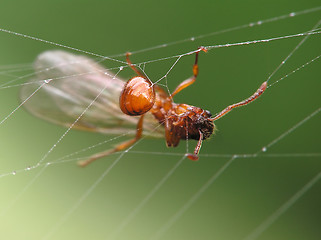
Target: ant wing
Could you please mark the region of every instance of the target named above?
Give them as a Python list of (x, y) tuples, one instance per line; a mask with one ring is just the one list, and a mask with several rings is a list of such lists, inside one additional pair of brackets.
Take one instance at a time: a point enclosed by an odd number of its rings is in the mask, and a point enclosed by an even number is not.
[[(131, 134), (135, 134), (138, 117), (131, 117), (122, 113), (119, 107), (119, 97), (125, 81), (112, 77), (115, 75), (109, 72), (96, 62), (84, 56), (75, 55), (64, 51), (56, 50), (42, 53), (37, 58), (34, 64), (35, 74), (34, 78), (24, 84), (20, 91), (20, 98), (27, 110), (34, 115), (50, 122), (72, 128), (109, 134), (119, 134), (124, 133)], [(159, 137), (163, 136), (163, 129), (149, 112), (144, 119), (144, 134)]]

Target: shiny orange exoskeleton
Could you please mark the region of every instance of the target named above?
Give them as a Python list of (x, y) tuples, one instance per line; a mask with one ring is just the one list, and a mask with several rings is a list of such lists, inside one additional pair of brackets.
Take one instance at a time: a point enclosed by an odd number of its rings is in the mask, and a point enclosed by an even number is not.
[(123, 113), (132, 116), (136, 116), (141, 115), (149, 111), (153, 106), (155, 102), (155, 98), (156, 96), (155, 91), (153, 85), (150, 80), (143, 77), (138, 76), (129, 80), (126, 84), (121, 94), (120, 99), (120, 107)]
[(208, 52), (206, 48), (200, 47), (196, 52), (195, 61), (193, 68), (193, 76), (181, 82), (170, 96), (161, 88), (153, 83), (140, 71), (132, 64), (129, 58), (130, 53), (127, 53), (127, 64), (138, 74), (126, 83), (121, 93), (119, 100), (120, 109), (126, 114), (132, 116), (140, 116), (136, 129), (136, 134), (135, 138), (120, 144), (113, 149), (102, 153), (97, 154), (85, 161), (81, 162), (80, 166), (84, 166), (97, 159), (106, 156), (114, 152), (123, 150), (134, 144), (142, 135), (144, 114), (150, 112), (165, 129), (165, 136), (167, 147), (175, 147), (179, 144), (180, 140), (185, 140), (190, 139), (199, 140), (193, 153), (188, 153), (187, 157), (192, 160), (198, 160), (198, 154), (201, 147), (202, 141), (210, 137), (213, 133), (215, 129), (214, 121), (220, 118), (229, 112), (234, 108), (248, 104), (260, 96), (264, 92), (267, 87), (267, 83), (265, 81), (256, 92), (248, 98), (238, 103), (229, 106), (213, 117), (209, 111), (193, 106), (185, 104), (178, 104), (173, 102), (173, 97), (178, 93), (195, 82), (198, 74), (198, 56), (200, 51)]
[(178, 93), (195, 82), (198, 75), (198, 56), (201, 51), (207, 52), (207, 48), (201, 47), (195, 52), (195, 61), (193, 67), (193, 75), (179, 84), (172, 94), (168, 94), (159, 86), (154, 83), (130, 61), (128, 52), (127, 57), (127, 64), (137, 75), (126, 82), (119, 78), (94, 61), (84, 56), (76, 55), (60, 50), (51, 50), (40, 54), (34, 62), (35, 73), (28, 84), (24, 84), (20, 90), (20, 98), (23, 105), (29, 112), (38, 117), (50, 122), (71, 128), (108, 134), (135, 134), (134, 138), (119, 144), (115, 148), (95, 154), (83, 161), (79, 162), (79, 166), (85, 166), (97, 159), (128, 148), (141, 138), (143, 130), (149, 135), (155, 137), (165, 136), (167, 147), (176, 147), (181, 140), (193, 139), (198, 141), (193, 153), (185, 154), (189, 159), (197, 161), (202, 141), (209, 138), (213, 133), (215, 129), (214, 121), (228, 113), (234, 108), (245, 105), (253, 101), (261, 95), (267, 87), (267, 82), (263, 83), (253, 95), (242, 101), (227, 107), (222, 111), (213, 117), (209, 111), (191, 105), (174, 103), (173, 97)]

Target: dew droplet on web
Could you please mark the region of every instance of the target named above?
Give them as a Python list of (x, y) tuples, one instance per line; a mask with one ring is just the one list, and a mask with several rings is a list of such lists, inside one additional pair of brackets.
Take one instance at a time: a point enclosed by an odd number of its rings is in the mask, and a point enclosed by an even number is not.
[(262, 152), (266, 152), (268, 150), (266, 149), (268, 148), (264, 147), (262, 148)]
[(25, 170), (29, 171), (30, 169), (31, 171), (31, 167), (29, 165)]
[(16, 175), (16, 171), (14, 171), (13, 170), (12, 175)]
[(48, 83), (53, 79), (47, 79), (43, 81), (46, 83)]
[(120, 65), (119, 70), (122, 71), (124, 67), (122, 65), (121, 67)]
[(256, 24), (253, 23), (250, 23), (249, 26), (252, 27)]
[(258, 21), (257, 24), (260, 25), (262, 24), (262, 21)]
[(190, 40), (193, 41), (196, 39), (193, 37), (191, 37)]
[(292, 17), (296, 15), (293, 11), (292, 13), (289, 14), (290, 17)]

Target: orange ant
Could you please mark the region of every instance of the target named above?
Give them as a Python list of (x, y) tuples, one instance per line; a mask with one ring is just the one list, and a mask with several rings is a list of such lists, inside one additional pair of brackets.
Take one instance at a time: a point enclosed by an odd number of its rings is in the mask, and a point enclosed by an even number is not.
[(120, 108), (123, 113), (132, 116), (140, 116), (136, 129), (136, 134), (135, 138), (120, 144), (113, 149), (108, 151), (96, 154), (91, 157), (87, 160), (80, 163), (81, 166), (85, 166), (94, 160), (125, 149), (132, 145), (141, 138), (143, 130), (143, 124), (144, 114), (149, 112), (164, 126), (166, 143), (168, 147), (175, 147), (179, 144), (180, 140), (192, 139), (199, 140), (193, 153), (188, 153), (186, 156), (190, 159), (196, 161), (201, 147), (202, 141), (210, 137), (213, 133), (215, 128), (214, 121), (222, 117), (234, 108), (246, 105), (258, 98), (267, 88), (267, 82), (265, 82), (259, 87), (255, 93), (248, 98), (238, 103), (229, 106), (213, 117), (209, 111), (193, 106), (185, 104), (178, 104), (173, 102), (173, 97), (178, 93), (195, 82), (198, 74), (198, 56), (200, 51), (207, 52), (206, 47), (200, 47), (195, 54), (195, 62), (193, 66), (193, 76), (185, 80), (179, 84), (170, 96), (161, 88), (153, 83), (140, 71), (133, 65), (129, 58), (130, 53), (126, 54), (127, 63), (137, 75), (129, 80), (125, 85), (121, 93), (119, 101)]

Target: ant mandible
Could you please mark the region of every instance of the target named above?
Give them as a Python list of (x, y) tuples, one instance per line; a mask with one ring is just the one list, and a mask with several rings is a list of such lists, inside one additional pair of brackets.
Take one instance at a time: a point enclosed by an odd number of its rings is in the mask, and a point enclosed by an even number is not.
[(267, 82), (265, 82), (259, 87), (255, 93), (248, 98), (242, 101), (227, 107), (222, 111), (213, 117), (209, 111), (193, 106), (185, 104), (178, 104), (173, 102), (173, 97), (178, 93), (195, 82), (198, 74), (198, 56), (200, 51), (207, 52), (206, 47), (200, 47), (195, 53), (195, 62), (193, 66), (193, 76), (185, 80), (178, 85), (172, 94), (168, 95), (163, 89), (153, 83), (140, 71), (133, 65), (129, 58), (130, 53), (126, 54), (127, 63), (137, 75), (129, 80), (125, 85), (121, 93), (119, 101), (120, 108), (123, 113), (132, 116), (140, 116), (136, 129), (136, 137), (120, 144), (111, 150), (94, 155), (84, 162), (80, 163), (82, 167), (97, 159), (125, 149), (132, 145), (142, 137), (144, 113), (150, 112), (160, 124), (164, 125), (166, 143), (168, 147), (176, 147), (180, 140), (192, 139), (199, 140), (193, 152), (185, 155), (190, 159), (196, 161), (201, 147), (202, 141), (210, 137), (213, 133), (215, 129), (214, 122), (229, 112), (234, 108), (246, 105), (258, 98), (267, 88)]

